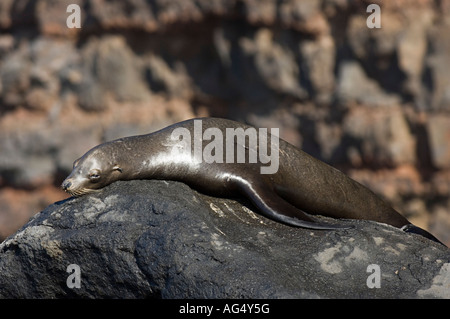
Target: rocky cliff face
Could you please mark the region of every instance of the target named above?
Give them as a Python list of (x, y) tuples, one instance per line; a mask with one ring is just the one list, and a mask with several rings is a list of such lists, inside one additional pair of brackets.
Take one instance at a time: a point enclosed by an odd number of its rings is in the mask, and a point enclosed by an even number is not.
[(337, 231), (317, 231), (286, 226), (263, 217), (248, 203), (202, 195), (182, 183), (161, 181), (131, 181), (114, 183), (97, 193), (78, 198), (72, 198), (53, 204), (37, 215), (23, 228), (0, 244), (0, 298), (65, 298), (72, 297), (95, 298), (372, 298), (450, 298), (448, 286), (450, 278), (450, 249), (417, 235), (409, 234), (393, 227), (368, 221), (339, 221), (345, 225), (353, 224), (355, 228)]
[[(415, 223), (429, 230), (449, 245), (450, 144), (448, 138), (450, 131), (450, 37), (449, 33), (450, 5), (448, 1), (414, 0), (381, 2), (381, 29), (369, 29), (366, 23), (368, 5), (374, 1), (293, 0), (285, 1), (219, 0), (147, 1), (19, 1), (7, 0), (0, 4), (0, 238), (4, 238), (16, 230), (28, 217), (54, 201), (66, 197), (56, 189), (69, 170), (74, 160), (94, 145), (116, 137), (149, 132), (174, 122), (196, 116), (223, 116), (263, 127), (279, 127), (282, 137), (313, 155), (341, 169), (383, 196)], [(68, 5), (79, 3), (81, 10), (81, 28), (69, 29), (66, 24)]]

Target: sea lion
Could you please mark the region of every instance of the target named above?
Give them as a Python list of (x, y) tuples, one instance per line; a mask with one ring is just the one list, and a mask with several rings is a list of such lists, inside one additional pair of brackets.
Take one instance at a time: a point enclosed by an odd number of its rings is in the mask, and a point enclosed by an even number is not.
[[(246, 196), (257, 207), (260, 213), (274, 220), (290, 225), (314, 229), (331, 229), (350, 228), (345, 226), (319, 222), (310, 216), (317, 214), (337, 218), (370, 220), (391, 225), (408, 232), (413, 232), (438, 242), (434, 236), (414, 225), (366, 187), (350, 178), (340, 171), (313, 157), (274, 135), (262, 130), (255, 140), (256, 128), (231, 120), (216, 118), (202, 118), (180, 122), (150, 134), (122, 138), (101, 144), (93, 148), (74, 162), (72, 171), (62, 184), (62, 189), (74, 196), (79, 196), (96, 191), (118, 180), (149, 179), (161, 179), (181, 181), (200, 191), (222, 197), (235, 196)], [(226, 148), (221, 140), (224, 136), (228, 137), (229, 132), (235, 133), (236, 138), (230, 134), (232, 141), (226, 141)], [(270, 151), (267, 145), (270, 139)], [(267, 164), (272, 159), (271, 167)]]

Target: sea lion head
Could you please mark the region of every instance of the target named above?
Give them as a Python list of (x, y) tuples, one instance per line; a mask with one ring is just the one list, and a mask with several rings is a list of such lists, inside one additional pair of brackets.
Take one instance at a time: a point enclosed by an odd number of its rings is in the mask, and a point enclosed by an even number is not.
[(64, 180), (61, 186), (63, 190), (73, 196), (77, 197), (94, 192), (110, 184), (115, 181), (119, 180), (122, 172), (121, 166), (113, 160), (109, 158), (106, 152), (98, 147), (89, 151), (73, 163), (73, 169), (69, 176)]

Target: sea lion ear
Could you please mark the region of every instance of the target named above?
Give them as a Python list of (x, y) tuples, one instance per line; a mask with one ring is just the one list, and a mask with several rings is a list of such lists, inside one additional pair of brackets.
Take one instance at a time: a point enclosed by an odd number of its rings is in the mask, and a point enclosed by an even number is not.
[(113, 170), (116, 170), (120, 172), (121, 173), (122, 173), (122, 169), (119, 165), (115, 165), (113, 168)]
[(73, 168), (75, 168), (78, 164), (80, 160), (80, 158), (76, 160), (73, 162)]

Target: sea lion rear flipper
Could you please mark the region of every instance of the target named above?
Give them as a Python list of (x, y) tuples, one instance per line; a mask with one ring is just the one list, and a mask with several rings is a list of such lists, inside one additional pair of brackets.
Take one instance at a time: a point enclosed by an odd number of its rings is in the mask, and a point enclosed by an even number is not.
[(314, 220), (301, 210), (295, 207), (276, 194), (273, 190), (251, 184), (247, 182), (240, 182), (238, 188), (247, 196), (263, 215), (273, 220), (286, 224), (299, 227), (311, 229), (326, 230), (347, 229), (352, 227), (347, 226), (337, 225), (319, 222), (314, 221)]

